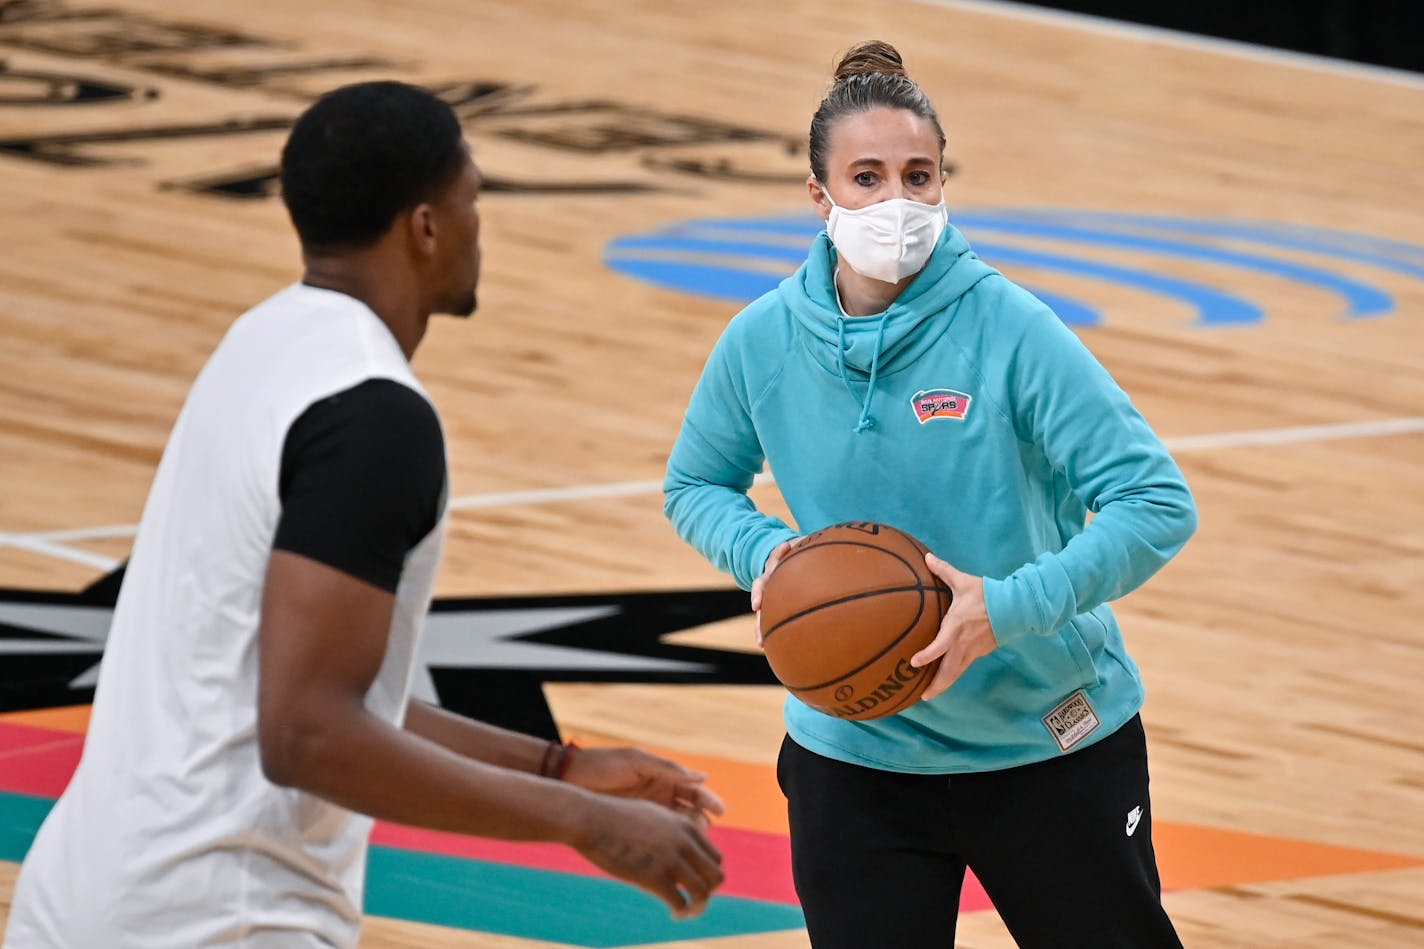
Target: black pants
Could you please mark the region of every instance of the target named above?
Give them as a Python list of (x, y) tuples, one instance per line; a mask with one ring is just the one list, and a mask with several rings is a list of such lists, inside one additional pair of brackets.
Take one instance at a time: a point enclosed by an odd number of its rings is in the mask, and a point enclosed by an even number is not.
[(901, 774), (843, 763), (809, 752), (788, 738), (782, 746), (777, 776), (788, 801), (795, 884), (815, 949), (937, 949), (954, 945), (960, 891), (966, 866), (972, 868), (1022, 949), (1180, 949), (1181, 944), (1160, 901), (1160, 884), (1152, 842), (1145, 735), (1136, 717), (1111, 736), (1085, 749), (1043, 762), (995, 772), (949, 776)]

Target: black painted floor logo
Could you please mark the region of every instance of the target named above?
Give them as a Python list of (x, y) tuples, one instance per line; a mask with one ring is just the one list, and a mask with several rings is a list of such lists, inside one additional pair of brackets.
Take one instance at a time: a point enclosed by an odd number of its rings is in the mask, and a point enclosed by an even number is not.
[[(568, 596), (445, 598), (433, 602), (418, 659), (413, 694), (455, 712), (513, 729), (552, 738), (558, 733), (542, 687), (548, 682), (776, 685), (776, 680), (760, 654), (665, 643), (667, 635), (750, 613), (747, 594), (739, 589), (696, 589), (676, 591)], [(0, 713), (91, 702), (122, 575), (122, 567), (78, 594), (0, 589)]]

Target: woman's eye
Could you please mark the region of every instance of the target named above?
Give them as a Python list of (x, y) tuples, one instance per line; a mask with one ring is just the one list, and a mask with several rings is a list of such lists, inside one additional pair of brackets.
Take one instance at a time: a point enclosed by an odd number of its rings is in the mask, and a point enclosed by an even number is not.
[(922, 171), (916, 171), (911, 173), (908, 180), (911, 185), (918, 187), (928, 184), (930, 179), (928, 172)]
[(856, 175), (855, 181), (860, 185), (867, 187), (872, 186), (875, 182), (875, 177), (872, 172), (864, 171)]

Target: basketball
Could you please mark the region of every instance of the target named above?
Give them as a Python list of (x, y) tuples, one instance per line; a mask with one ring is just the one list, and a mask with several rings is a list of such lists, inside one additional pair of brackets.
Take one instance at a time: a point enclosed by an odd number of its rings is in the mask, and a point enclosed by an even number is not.
[(938, 660), (918, 669), (910, 665), (910, 658), (934, 639), (952, 598), (951, 590), (924, 564), (925, 546), (906, 533), (883, 523), (860, 521), (833, 525), (811, 534), (785, 557), (765, 582), (760, 619), (765, 654), (776, 677), (796, 697), (817, 710), (842, 719), (869, 720), (899, 713), (917, 700), (937, 669)]

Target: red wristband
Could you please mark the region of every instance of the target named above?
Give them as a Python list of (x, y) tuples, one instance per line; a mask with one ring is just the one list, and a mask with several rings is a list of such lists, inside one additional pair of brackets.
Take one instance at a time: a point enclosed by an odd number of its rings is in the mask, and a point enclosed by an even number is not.
[(563, 753), (559, 758), (556, 767), (554, 776), (556, 780), (564, 780), (566, 776), (575, 753), (579, 748), (573, 741), (562, 744)]
[(553, 777), (553, 766), (557, 755), (562, 755), (562, 743), (550, 740), (546, 745), (538, 771), (539, 776), (547, 778)]
[(574, 742), (568, 742), (550, 741), (546, 747), (538, 772), (540, 776), (557, 780), (563, 780), (567, 774), (574, 752), (579, 748)]

